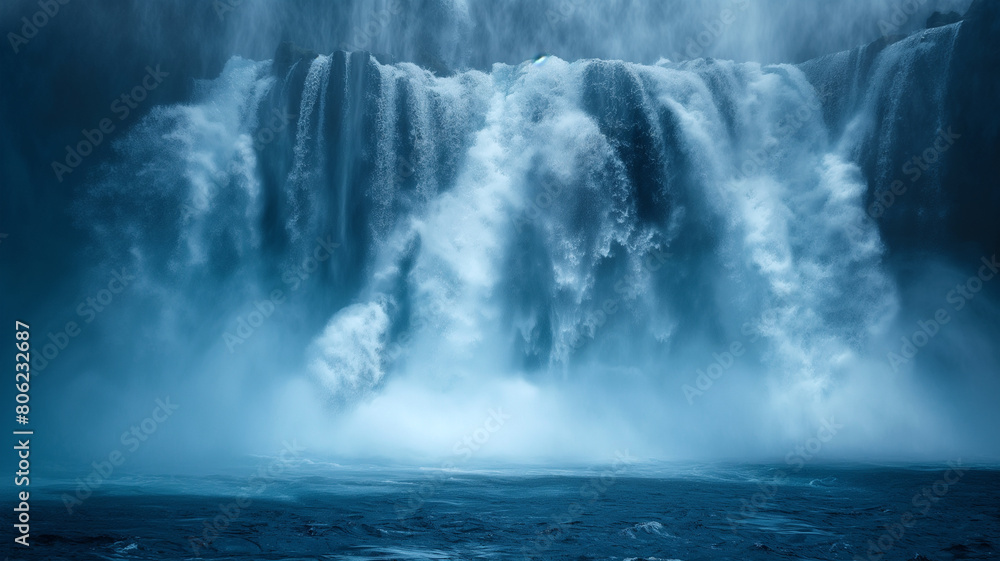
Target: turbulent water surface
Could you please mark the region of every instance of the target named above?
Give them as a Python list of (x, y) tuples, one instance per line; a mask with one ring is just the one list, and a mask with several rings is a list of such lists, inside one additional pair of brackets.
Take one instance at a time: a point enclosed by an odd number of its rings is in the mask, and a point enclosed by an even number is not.
[(447, 559), (705, 560), (712, 559), (994, 559), (1000, 542), (1000, 481), (998, 474), (961, 465), (900, 468), (869, 466), (814, 467), (795, 464), (754, 467), (689, 466), (664, 468), (638, 465), (625, 456), (591, 469), (490, 471), (359, 469), (324, 464), (283, 470), (279, 477), (155, 478), (127, 483), (82, 504), (70, 517), (54, 495), (39, 507), (39, 546), (53, 552), (49, 559), (324, 559), (334, 560)]

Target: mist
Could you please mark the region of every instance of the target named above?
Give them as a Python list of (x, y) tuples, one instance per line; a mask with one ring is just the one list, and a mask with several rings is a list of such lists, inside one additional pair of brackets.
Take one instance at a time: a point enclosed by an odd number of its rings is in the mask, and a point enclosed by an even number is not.
[[(992, 81), (971, 79), (995, 62), (995, 8), (965, 1), (715, 2), (468, 1), (246, 2), (69, 3), (17, 53), (5, 49), (0, 126), (18, 133), (0, 141), (4, 187), (2, 271), (3, 313), (31, 319), (38, 352), (33, 390), (42, 458), (66, 473), (79, 472), (117, 448), (167, 399), (177, 407), (129, 453), (127, 470), (210, 473), (249, 455), (273, 455), (294, 439), (311, 459), (344, 463), (562, 466), (604, 461), (621, 451), (646, 461), (786, 460), (816, 440), (810, 461), (997, 460), (998, 287), (995, 283), (997, 143)], [(116, 126), (79, 166), (60, 176), (52, 167), (106, 117)], [(142, 84), (151, 66), (169, 74), (123, 119), (112, 101)], [(21, 1), (0, 7), (0, 28), (14, 31), (37, 4)], [(925, 29), (931, 13), (968, 13), (966, 20)], [(906, 166), (931, 150), (935, 161)], [(888, 200), (895, 180), (908, 189)]]

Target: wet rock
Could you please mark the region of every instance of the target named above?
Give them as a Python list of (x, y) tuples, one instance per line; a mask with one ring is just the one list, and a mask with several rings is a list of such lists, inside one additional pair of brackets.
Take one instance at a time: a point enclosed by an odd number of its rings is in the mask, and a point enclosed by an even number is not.
[(953, 11), (945, 13), (935, 11), (928, 19), (927, 18), (925, 27), (929, 29), (955, 23), (961, 20), (962, 18), (960, 14)]
[(283, 77), (294, 64), (301, 60), (311, 60), (317, 57), (317, 53), (311, 50), (299, 47), (288, 41), (280, 42), (274, 56), (273, 71), (275, 75)]

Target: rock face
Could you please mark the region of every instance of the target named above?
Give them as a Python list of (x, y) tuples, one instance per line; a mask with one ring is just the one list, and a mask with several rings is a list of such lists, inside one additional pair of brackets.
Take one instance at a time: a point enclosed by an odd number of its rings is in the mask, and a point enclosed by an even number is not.
[(1000, 117), (995, 108), (995, 100), (1000, 98), (1000, 77), (995, 69), (1000, 68), (1000, 2), (977, 0), (970, 6), (960, 26), (947, 79), (948, 87), (947, 109), (941, 123), (963, 134), (961, 149), (949, 152), (941, 181), (950, 198), (948, 229), (956, 243), (984, 246), (982, 251), (991, 253), (1000, 248), (1000, 222), (996, 218), (1000, 211), (1000, 192), (997, 188), (1000, 181)]
[[(1000, 170), (1000, 120), (991, 105), (1000, 94), (1000, 83), (995, 70), (1000, 64), (1000, 3), (976, 0), (962, 18), (954, 14), (934, 14), (928, 21), (928, 29), (897, 41), (882, 40), (845, 52), (822, 57), (799, 65), (817, 90), (833, 93), (824, 100), (824, 115), (834, 135), (842, 134), (857, 115), (866, 115), (871, 127), (857, 148), (857, 160), (869, 186), (865, 205), (876, 219), (890, 253), (936, 249), (991, 252), (1000, 245), (1000, 224), (993, 218), (1000, 208), (1000, 195), (996, 188)], [(884, 193), (895, 185), (902, 194), (893, 197)]]
[(961, 15), (953, 11), (948, 13), (935, 12), (927, 19), (925, 27), (929, 29), (958, 22), (962, 19)]
[(282, 77), (288, 72), (292, 65), (301, 60), (311, 60), (317, 57), (317, 53), (311, 50), (299, 47), (288, 41), (283, 41), (279, 45), (275, 53), (273, 70), (276, 75)]

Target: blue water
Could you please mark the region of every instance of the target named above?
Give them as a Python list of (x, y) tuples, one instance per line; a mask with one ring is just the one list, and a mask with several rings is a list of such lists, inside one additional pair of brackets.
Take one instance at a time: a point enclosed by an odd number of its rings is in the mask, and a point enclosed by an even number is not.
[[(64, 486), (50, 485), (35, 506), (34, 542), (51, 559), (319, 559), (360, 560), (419, 559), (683, 559), (995, 559), (1000, 536), (1000, 471), (968, 468), (949, 472), (947, 465), (914, 467), (830, 466), (651, 466), (610, 463), (604, 467), (558, 471), (519, 470), (474, 472), (434, 469), (345, 468), (336, 466), (294, 466), (271, 476), (170, 477), (120, 481), (104, 487), (69, 514), (57, 499)], [(774, 485), (783, 472), (788, 480)]]
[[(1000, 1), (832, 2), (830, 18), (803, 3), (700, 2), (698, 11), (665, 9), (659, 0), (406, 0), (399, 15), (373, 1), (246, 2), (242, 12), (208, 15), (225, 33), (192, 24), (189, 1), (162, 0), (131, 10), (110, 2), (73, 2), (21, 54), (3, 49), (0, 131), (0, 176), (6, 203), (0, 206), (0, 316), (31, 322), (31, 517), (30, 554), (43, 559), (947, 559), (994, 558), (998, 541), (1000, 340), (1000, 189)], [(566, 467), (620, 448), (646, 459), (778, 458), (779, 465), (627, 463)], [(168, 79), (126, 120), (108, 106), (160, 62)], [(227, 460), (259, 453), (293, 434), (314, 459), (238, 466)], [(24, 0), (29, 9), (0, 10), (0, 29), (16, 29), (45, 2)], [(890, 6), (909, 21), (887, 27), (860, 4)], [(467, 460), (456, 467), (402, 468), (450, 452)], [(673, 52), (706, 33), (719, 36), (702, 54)], [(950, 468), (943, 460), (961, 457), (991, 461), (990, 468)], [(111, 114), (116, 130), (94, 146), (91, 130)], [(71, 172), (58, 171), (71, 150), (94, 153)], [(933, 3), (968, 13), (926, 21)], [(908, 465), (819, 464), (825, 462), (907, 460)], [(725, 35), (722, 8), (741, 10)], [(24, 555), (7, 540), (0, 557)], [(77, 482), (93, 466), (107, 475)]]

